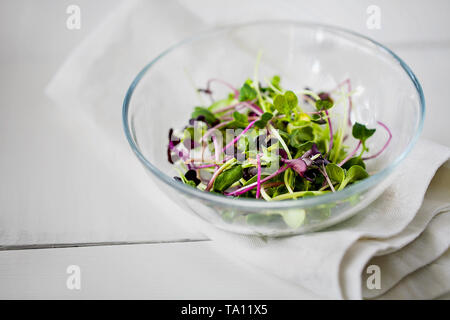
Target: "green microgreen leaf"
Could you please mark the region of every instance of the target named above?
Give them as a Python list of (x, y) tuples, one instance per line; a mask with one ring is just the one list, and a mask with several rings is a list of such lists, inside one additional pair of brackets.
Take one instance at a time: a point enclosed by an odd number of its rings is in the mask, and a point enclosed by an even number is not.
[(368, 177), (369, 176), (365, 169), (362, 167), (358, 165), (353, 165), (346, 173), (346, 175), (338, 190), (342, 190), (347, 184), (362, 180)]
[(185, 184), (193, 187), (196, 188), (196, 185), (194, 181), (190, 180), (186, 180)]
[(326, 172), (328, 176), (332, 182), (335, 182), (340, 184), (345, 178), (345, 174), (344, 169), (343, 169), (335, 164), (331, 163), (329, 163), (326, 167)]
[(283, 95), (279, 95), (275, 96), (273, 103), (275, 109), (280, 113), (285, 114), (289, 112), (289, 111), (285, 96)]
[(217, 120), (213, 113), (206, 108), (202, 107), (195, 107), (195, 108), (191, 115), (191, 118), (195, 119), (200, 116), (204, 116), (207, 123), (212, 124)]
[(327, 122), (323, 117), (323, 112), (320, 113), (322, 114), (313, 114), (311, 117), (311, 121), (317, 124), (322, 125), (327, 123)]
[(298, 99), (295, 93), (291, 91), (286, 91), (284, 95), (286, 102), (288, 106), (289, 110), (290, 111), (294, 110), (297, 107), (298, 103)]
[(267, 126), (267, 122), (271, 120), (273, 116), (273, 114), (268, 112), (266, 112), (262, 114), (260, 120), (259, 119), (256, 123), (255, 121), (255, 126), (256, 126), (261, 129)]
[(321, 111), (322, 110), (327, 110), (333, 107), (333, 102), (329, 100), (317, 100), (315, 104), (317, 110)]
[(305, 126), (305, 127), (294, 129), (291, 133), (290, 139), (289, 142), (292, 147), (297, 148), (298, 148), (305, 143), (309, 141), (313, 141), (315, 138), (313, 130), (314, 129), (310, 126)]
[(292, 109), (293, 110), (297, 107), (298, 103), (298, 99), (294, 92), (290, 91), (286, 91), (284, 95), (279, 94), (275, 96), (274, 101), (273, 100), (274, 107), (279, 113), (287, 115), (291, 113)]
[(224, 99), (218, 100), (211, 104), (208, 108), (208, 110), (212, 112), (218, 109), (220, 109), (228, 106), (232, 104), (235, 96), (231, 95), (230, 96)]
[(235, 111), (234, 113), (233, 111), (233, 121), (229, 123), (227, 127), (232, 128), (246, 128), (248, 125), (248, 119), (246, 115), (242, 114), (239, 112)]
[(276, 75), (272, 77), (271, 82), (272, 86), (281, 91), (280, 82), (281, 82), (281, 78), (277, 75)]
[(297, 149), (297, 153), (295, 154), (294, 158), (298, 158), (302, 156), (305, 152), (311, 149), (314, 143), (313, 141), (309, 141), (294, 147)]
[(237, 181), (239, 181), (243, 176), (243, 170), (241, 165), (236, 165), (229, 169), (224, 171), (220, 174), (219, 174), (214, 182), (213, 186), (213, 190), (218, 192), (222, 192), (224, 191)]
[(352, 134), (356, 139), (361, 140), (362, 144), (363, 143), (370, 137), (375, 133), (376, 129), (369, 129), (364, 125), (359, 123), (355, 123), (353, 126), (352, 130)]
[(246, 82), (241, 88), (240, 90), (239, 101), (248, 101), (253, 100), (257, 98), (257, 92)]
[(350, 159), (342, 165), (342, 168), (347, 170), (351, 168), (352, 166), (357, 165), (358, 165), (364, 168), (365, 169), (366, 167), (364, 162), (361, 157), (354, 157)]

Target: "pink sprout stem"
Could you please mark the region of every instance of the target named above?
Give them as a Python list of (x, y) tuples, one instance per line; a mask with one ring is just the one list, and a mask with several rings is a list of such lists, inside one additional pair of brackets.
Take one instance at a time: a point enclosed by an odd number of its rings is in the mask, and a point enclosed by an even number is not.
[(221, 113), (226, 111), (233, 110), (237, 107), (243, 103), (240, 102), (238, 103), (232, 104), (228, 106), (217, 109), (212, 112), (214, 113)]
[[(237, 190), (227, 194), (227, 195), (232, 196), (238, 196), (244, 193), (257, 187), (257, 182), (255, 182), (247, 186), (243, 187)], [(263, 183), (267, 181), (280, 174), (289, 168), (290, 167), (286, 165), (265, 178), (260, 180), (260, 183)]]
[(390, 130), (385, 124), (380, 121), (377, 121), (378, 124), (384, 128), (387, 132), (389, 136), (389, 137), (385, 144), (380, 151), (379, 151), (375, 154), (371, 156), (362, 158), (363, 160), (367, 160), (375, 158), (381, 154), (388, 146), (392, 138), (392, 134)]
[(263, 111), (257, 106), (253, 103), (251, 102), (246, 102), (248, 101), (242, 103), (245, 105), (253, 111), (258, 115), (262, 115), (263, 113)]
[(257, 154), (257, 164), (258, 168), (257, 175), (257, 186), (256, 197), (258, 200), (260, 196), (261, 184), (261, 165), (260, 156), (261, 155)]
[(233, 86), (229, 83), (225, 81), (220, 79), (212, 78), (213, 79), (209, 79), (207, 83), (207, 90), (210, 90), (211, 83), (213, 82), (217, 82), (222, 84), (226, 86), (232, 90), (234, 92), (235, 98), (238, 98), (239, 96), (239, 91)]
[(253, 120), (236, 138), (225, 146), (222, 151), (223, 152), (225, 152), (229, 147), (234, 145), (242, 136), (243, 135), (250, 129), (257, 120)]
[(361, 142), (360, 140), (356, 147), (351, 153), (347, 155), (348, 156), (337, 165), (340, 167), (344, 164), (350, 159), (354, 156), (360, 147), (362, 143)]
[(213, 185), (215, 180), (219, 175), (221, 173), (222, 173), (225, 168), (224, 169), (224, 165), (223, 167), (216, 169), (213, 175), (207, 185), (206, 189), (204, 190), (209, 191), (210, 191)]
[(215, 131), (213, 130), (219, 129), (229, 124), (232, 120), (228, 120), (230, 121), (222, 122), (211, 128), (207, 130), (207, 131), (202, 138), (202, 141), (204, 141)]
[(245, 101), (243, 102), (242, 102), (232, 105), (219, 109), (215, 110), (214, 113), (221, 113), (226, 111), (226, 113), (222, 116), (228, 115), (232, 113), (236, 110), (241, 106), (242, 106), (246, 107), (250, 109), (258, 115), (262, 115), (262, 110), (252, 102)]

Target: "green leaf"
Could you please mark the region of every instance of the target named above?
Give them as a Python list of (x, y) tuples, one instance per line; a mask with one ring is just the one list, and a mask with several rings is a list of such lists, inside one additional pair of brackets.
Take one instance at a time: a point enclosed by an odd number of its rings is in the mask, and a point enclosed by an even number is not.
[(327, 123), (327, 122), (324, 118), (323, 120), (323, 116), (322, 114), (318, 115), (320, 114), (313, 114), (311, 117), (311, 121), (317, 124), (322, 125)]
[(196, 188), (196, 186), (195, 182), (191, 180), (187, 180), (185, 184), (190, 186)]
[(317, 100), (315, 105), (317, 110), (327, 110), (333, 107), (333, 102), (332, 102), (329, 100)]
[[(257, 175), (256, 175), (252, 177), (243, 184), (243, 187), (247, 186), (253, 183), (257, 182)], [(262, 173), (261, 175), (261, 179), (262, 179), (267, 176), (269, 175), (266, 173)]]
[(257, 95), (257, 92), (246, 82), (241, 88), (240, 90), (239, 101), (248, 101), (256, 99)]
[(287, 115), (295, 108), (297, 107), (298, 103), (298, 99), (294, 92), (290, 91), (287, 91), (284, 95), (278, 94), (280, 95), (275, 96), (273, 104), (275, 109), (278, 110), (279, 113)]
[(364, 168), (358, 165), (354, 165), (346, 172), (346, 176), (344, 180), (341, 184), (338, 190), (342, 190), (347, 184), (362, 180), (368, 177), (369, 176), (367, 172), (366, 172)]
[(266, 112), (262, 114), (260, 120), (259, 119), (256, 123), (255, 121), (255, 126), (256, 126), (261, 129), (267, 126), (267, 122), (271, 120), (273, 116), (273, 114), (268, 112)]
[(227, 125), (227, 127), (232, 128), (246, 128), (248, 125), (248, 120), (246, 115), (242, 114), (237, 111), (236, 111), (234, 112), (233, 113), (233, 118), (234, 120)]
[(357, 139), (364, 143), (365, 141), (375, 133), (376, 129), (366, 129), (368, 128), (364, 125), (359, 123), (355, 123), (353, 126), (352, 131), (352, 135)]
[(314, 143), (313, 141), (309, 141), (299, 145), (299, 146), (295, 148), (297, 148), (297, 152), (294, 157), (295, 158), (301, 157), (304, 153), (312, 148), (312, 146)]
[(296, 229), (300, 227), (304, 223), (306, 215), (305, 210), (301, 209), (291, 209), (282, 213), (282, 215), (283, 219), (287, 226), (291, 228)]
[(222, 192), (224, 191), (237, 181), (241, 179), (243, 176), (243, 171), (242, 166), (238, 165), (237, 165), (219, 174), (214, 182), (213, 186), (213, 190), (218, 192)]
[(288, 106), (289, 110), (290, 111), (296, 108), (298, 104), (298, 99), (294, 92), (290, 91), (286, 91), (284, 95), (285, 98)]
[(276, 89), (281, 90), (280, 84), (281, 80), (279, 76), (277, 75), (276, 75), (272, 77), (271, 82), (271, 83)]
[(345, 173), (343, 169), (335, 164), (331, 163), (330, 163), (326, 166), (326, 170), (327, 174), (332, 182), (335, 182), (340, 184), (345, 178)]
[(278, 133), (282, 139), (283, 139), (287, 146), (288, 145), (290, 144), (290, 140), (291, 136), (290, 134), (280, 129), (277, 129)]
[(212, 124), (217, 120), (213, 113), (206, 108), (202, 107), (195, 107), (194, 111), (192, 112), (191, 117), (193, 119), (195, 119), (200, 116), (204, 116), (207, 123)]
[(266, 112), (261, 115), (261, 120), (268, 122), (268, 121), (272, 119), (273, 115), (272, 113)]
[(366, 178), (369, 176), (365, 169), (358, 165), (354, 165), (348, 170), (346, 175), (346, 179), (349, 179), (351, 183), (352, 182), (358, 181)]
[(208, 108), (209, 111), (213, 112), (214, 110), (226, 107), (232, 104), (234, 99), (234, 96), (230, 96), (224, 99), (218, 100), (211, 104)]
[(313, 128), (310, 126), (305, 126), (305, 127), (294, 129), (291, 133), (290, 141), (290, 145), (295, 148), (298, 148), (306, 142), (313, 141), (315, 137), (313, 132)]
[(187, 138), (194, 139), (195, 135), (195, 131), (194, 127), (189, 127), (185, 128), (185, 129), (183, 133), (183, 139), (189, 139)]
[(276, 96), (275, 97), (273, 103), (275, 109), (280, 113), (285, 114), (289, 113), (289, 107), (288, 107), (286, 99), (284, 95), (278, 95)]
[(342, 164), (342, 168), (347, 170), (354, 165), (358, 165), (364, 168), (365, 169), (366, 167), (364, 162), (361, 157), (354, 157), (350, 159), (343, 165)]

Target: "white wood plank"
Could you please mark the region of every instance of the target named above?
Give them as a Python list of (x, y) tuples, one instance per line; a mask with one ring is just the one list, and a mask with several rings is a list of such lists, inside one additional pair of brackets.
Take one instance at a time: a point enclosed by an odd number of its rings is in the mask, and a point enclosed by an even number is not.
[[(53, 105), (44, 97), (39, 85), (46, 81), (39, 76), (48, 65), (12, 64), (0, 64), (4, 73), (26, 78), (31, 85), (23, 95), (23, 89), (5, 77), (0, 77), (0, 84), (2, 88), (0, 127), (0, 175), (2, 179), (0, 186), (0, 245), (12, 245), (107, 241), (154, 241), (205, 238), (196, 232), (180, 225), (171, 214), (180, 208), (154, 186), (130, 150), (125, 155), (135, 167), (129, 169), (129, 174), (117, 174), (119, 158), (117, 150), (85, 122)], [(145, 177), (140, 184), (134, 182), (132, 172)], [(28, 67), (34, 71), (30, 75)]]
[[(302, 288), (287, 283), (248, 266), (229, 259), (217, 253), (210, 242), (199, 242), (195, 243), (185, 243), (84, 248), (32, 250), (0, 252), (0, 299), (24, 298), (99, 299), (135, 298), (142, 299), (314, 299), (318, 296)], [(69, 265), (78, 265), (81, 270), (81, 290), (69, 290), (66, 285), (68, 275), (65, 271)]]

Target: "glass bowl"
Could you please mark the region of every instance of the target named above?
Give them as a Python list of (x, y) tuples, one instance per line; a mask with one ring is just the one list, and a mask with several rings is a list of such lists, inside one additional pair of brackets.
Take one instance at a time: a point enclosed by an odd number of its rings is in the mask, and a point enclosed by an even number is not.
[[(123, 104), (123, 121), (125, 133), (132, 149), (149, 174), (172, 199), (218, 228), (241, 234), (268, 236), (283, 236), (320, 230), (347, 219), (368, 205), (381, 194), (394, 179), (396, 169), (415, 144), (423, 125), (425, 105), (422, 89), (411, 69), (392, 51), (367, 37), (337, 27), (287, 21), (271, 21), (230, 26), (211, 30), (182, 41), (163, 52), (142, 69), (129, 88)], [(354, 95), (351, 119), (371, 126), (381, 121), (389, 127), (392, 133), (392, 139), (387, 149), (377, 158), (367, 161), (367, 169), (371, 176), (340, 191), (319, 196), (272, 202), (253, 199), (235, 199), (198, 190), (173, 179), (176, 173), (167, 159), (168, 132), (170, 128), (183, 128), (187, 122), (194, 106), (201, 105), (195, 88), (204, 87), (209, 78), (220, 78), (239, 87), (246, 79), (253, 76), (256, 57), (259, 51), (263, 53), (259, 69), (259, 80), (276, 74), (281, 76), (284, 88), (300, 88), (309, 87), (317, 91), (327, 91), (346, 79), (350, 79)], [(369, 141), (368, 146), (371, 150), (380, 150), (387, 138), (387, 133), (380, 128)], [(284, 221), (290, 214), (300, 218), (300, 224), (290, 228)], [(227, 92), (216, 88), (215, 97), (224, 96)]]

